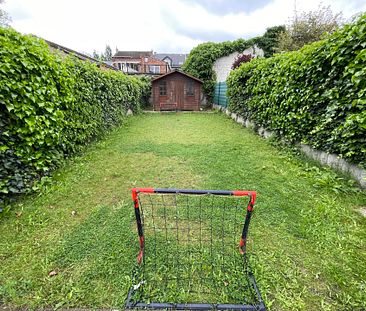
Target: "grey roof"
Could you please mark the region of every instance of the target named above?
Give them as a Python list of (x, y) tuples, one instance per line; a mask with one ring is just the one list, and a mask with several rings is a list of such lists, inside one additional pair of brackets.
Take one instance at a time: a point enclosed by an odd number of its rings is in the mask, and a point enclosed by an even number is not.
[(153, 53), (152, 51), (118, 51), (112, 56), (115, 57), (120, 57), (137, 58), (146, 57), (150, 57), (154, 54)]
[(188, 55), (189, 54), (183, 54), (165, 53), (156, 53), (155, 52), (154, 57), (161, 60), (166, 60), (164, 59), (170, 58), (172, 62), (172, 67), (174, 68), (181, 67), (186, 59)]
[(57, 50), (60, 50), (67, 54), (71, 54), (82, 60), (88, 60), (97, 64), (98, 65), (104, 64), (102, 65), (104, 66), (115, 71), (118, 69), (108, 63), (98, 60), (90, 56), (76, 51), (58, 44), (48, 40), (44, 39), (43, 39), (49, 46)]

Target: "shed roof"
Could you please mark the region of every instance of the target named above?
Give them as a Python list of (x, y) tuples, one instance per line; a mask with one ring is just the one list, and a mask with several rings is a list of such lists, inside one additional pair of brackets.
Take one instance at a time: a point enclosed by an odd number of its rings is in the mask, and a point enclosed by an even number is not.
[(178, 73), (194, 80), (200, 83), (202, 83), (204, 82), (199, 79), (195, 77), (181, 71), (177, 69), (174, 70), (168, 73), (158, 77), (152, 80), (152, 82), (156, 81), (163, 78), (173, 74), (176, 73)]

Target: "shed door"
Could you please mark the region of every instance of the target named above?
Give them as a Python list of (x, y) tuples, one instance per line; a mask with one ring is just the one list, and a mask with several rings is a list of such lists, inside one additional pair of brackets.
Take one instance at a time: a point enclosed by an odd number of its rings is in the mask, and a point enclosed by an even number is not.
[(175, 79), (177, 80), (173, 80), (173, 99), (177, 106), (177, 109), (182, 110), (184, 107), (184, 81), (183, 81), (180, 79)]

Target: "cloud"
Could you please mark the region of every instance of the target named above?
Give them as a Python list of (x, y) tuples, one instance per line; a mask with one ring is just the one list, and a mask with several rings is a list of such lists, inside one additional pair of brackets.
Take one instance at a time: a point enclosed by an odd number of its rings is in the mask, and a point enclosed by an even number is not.
[[(153, 50), (157, 52), (175, 52), (180, 53), (189, 52), (194, 46), (206, 41), (220, 41), (251, 37), (263, 34), (267, 27), (284, 24), (293, 13), (294, 7), (294, 0), (250, 0), (246, 1), (222, 0), (139, 0), (129, 1), (107, 0), (101, 2), (82, 0), (7, 0), (4, 8), (12, 17), (13, 21), (12, 26), (19, 31), (25, 33), (31, 33), (81, 52), (103, 51), (107, 43), (111, 46), (113, 51), (117, 47), (121, 50)], [(366, 11), (366, 2), (362, 0), (323, 0), (324, 5), (331, 4), (334, 12), (343, 11), (347, 18), (357, 11)], [(320, 2), (316, 0), (297, 0), (297, 10), (316, 10)]]
[(240, 0), (187, 0), (187, 2), (195, 4), (200, 5), (206, 9), (207, 11), (218, 15), (222, 15), (232, 13), (244, 12), (248, 13), (265, 6), (273, 0), (244, 0), (246, 1)]
[[(292, 0), (278, 0), (269, 2), (265, 7), (256, 10), (249, 13), (244, 12), (240, 12), (221, 15), (213, 14), (206, 10), (203, 6), (198, 4), (192, 5), (186, 2), (170, 0), (161, 10), (161, 14), (163, 18), (175, 32), (189, 37), (203, 41), (221, 41), (237, 39), (241, 37), (246, 38), (264, 33), (265, 29), (271, 26), (283, 24), (291, 10), (292, 6)], [(285, 5), (286, 8), (290, 8), (290, 10), (278, 10), (279, 5)], [(174, 15), (175, 10), (181, 13), (178, 15)], [(273, 14), (274, 10), (278, 13), (274, 16)]]
[[(212, 27), (216, 22), (216, 16), (212, 16), (201, 7), (196, 7), (193, 11), (190, 7), (180, 6), (180, 4), (175, 4), (179, 6), (179, 12), (187, 12), (178, 17), (173, 14), (176, 7), (175, 5), (168, 5), (161, 9), (161, 17), (165, 24), (177, 35), (181, 35), (201, 42), (206, 41), (213, 41), (217, 42), (236, 39), (235, 34), (219, 27)], [(184, 18), (185, 14), (189, 14), (192, 17), (188, 20)]]

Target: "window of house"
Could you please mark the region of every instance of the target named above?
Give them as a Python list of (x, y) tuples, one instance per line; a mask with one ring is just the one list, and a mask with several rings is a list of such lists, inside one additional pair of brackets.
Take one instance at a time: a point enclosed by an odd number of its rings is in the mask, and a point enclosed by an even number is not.
[(149, 65), (149, 71), (150, 73), (159, 74), (160, 72), (160, 66), (156, 65)]
[(186, 86), (186, 95), (189, 96), (194, 96), (194, 83), (193, 81), (189, 81)]
[(167, 85), (166, 81), (160, 81), (159, 86), (159, 92), (160, 96), (166, 96), (167, 94)]

